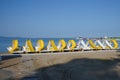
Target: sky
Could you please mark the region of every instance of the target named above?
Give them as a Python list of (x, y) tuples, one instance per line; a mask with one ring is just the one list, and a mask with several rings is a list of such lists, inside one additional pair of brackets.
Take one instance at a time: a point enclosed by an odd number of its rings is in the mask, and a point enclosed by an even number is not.
[(120, 36), (120, 0), (0, 0), (0, 36), (15, 37), (30, 37), (34, 38), (39, 37), (45, 37), (43, 38), (50, 37), (93, 37), (116, 36)]

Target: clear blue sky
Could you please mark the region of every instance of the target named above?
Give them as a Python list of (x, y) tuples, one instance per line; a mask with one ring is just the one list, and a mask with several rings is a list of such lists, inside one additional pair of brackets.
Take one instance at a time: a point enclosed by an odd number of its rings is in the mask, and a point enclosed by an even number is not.
[(0, 36), (19, 37), (75, 37), (79, 36), (86, 37), (95, 37), (114, 36), (120, 36), (120, 0), (0, 0)]

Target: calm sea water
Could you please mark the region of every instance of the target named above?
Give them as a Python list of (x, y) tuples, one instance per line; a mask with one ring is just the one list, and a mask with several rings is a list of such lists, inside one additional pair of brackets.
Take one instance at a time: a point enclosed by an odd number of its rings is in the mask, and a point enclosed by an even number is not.
[[(7, 52), (7, 47), (11, 46), (12, 44), (12, 40), (16, 39), (19, 40), (19, 46), (21, 46), (21, 47), (25, 45), (25, 41), (28, 39), (30, 39), (32, 42), (33, 46), (36, 46), (37, 40), (41, 39), (44, 40), (45, 44), (46, 47), (49, 41), (50, 40), (54, 40), (57, 46), (59, 40), (62, 39), (63, 39), (67, 42), (69, 41), (67, 40), (73, 39), (77, 42), (78, 41), (74, 38), (14, 38), (8, 37), (10, 38), (6, 37), (0, 37), (0, 52)], [(120, 48), (120, 41), (118, 41), (119, 45)]]
[(7, 52), (7, 47), (11, 46), (12, 44), (12, 40), (17, 39), (19, 42), (19, 46), (21, 46), (21, 47), (25, 45), (26, 40), (29, 39), (32, 41), (33, 46), (36, 46), (37, 40), (41, 39), (44, 40), (45, 44), (46, 47), (49, 41), (50, 40), (54, 40), (57, 46), (59, 40), (62, 39), (64, 39), (67, 43), (68, 40), (73, 39), (75, 40), (75, 38), (14, 38), (8, 37), (10, 38), (6, 37), (0, 37), (0, 52)]

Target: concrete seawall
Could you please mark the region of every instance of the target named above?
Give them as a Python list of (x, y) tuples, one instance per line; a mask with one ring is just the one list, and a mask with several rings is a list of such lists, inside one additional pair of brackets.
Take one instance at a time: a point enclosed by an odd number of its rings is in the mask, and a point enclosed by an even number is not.
[[(33, 80), (80, 80), (80, 79), (84, 80), (88, 78), (91, 80), (97, 80), (106, 78), (107, 79), (111, 80), (116, 76), (115, 80), (116, 79), (120, 79), (120, 56), (120, 52), (118, 51), (110, 50), (112, 51), (96, 51), (76, 52), (58, 53), (47, 53), (37, 54), (39, 53), (31, 54), (16, 54), (12, 55), (6, 54), (1, 54), (0, 69), (0, 75), (1, 79), (12, 79)], [(114, 74), (111, 73), (115, 72), (114, 73)], [(108, 74), (109, 73), (111, 74)], [(104, 76), (105, 75), (107, 76)], [(87, 76), (89, 77), (86, 77)], [(111, 76), (113, 77), (110, 77)]]

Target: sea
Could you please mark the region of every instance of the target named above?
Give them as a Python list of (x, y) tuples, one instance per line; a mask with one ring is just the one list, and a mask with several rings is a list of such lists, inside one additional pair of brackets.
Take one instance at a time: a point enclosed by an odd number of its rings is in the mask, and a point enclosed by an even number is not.
[[(20, 47), (24, 46), (27, 39), (30, 39), (31, 40), (34, 47), (36, 46), (38, 40), (42, 39), (43, 41), (44, 39), (45, 47), (46, 47), (49, 41), (50, 40), (54, 40), (56, 45), (57, 45), (59, 40), (64, 39), (66, 43), (70, 40), (72, 39), (76, 41), (77, 43), (78, 41), (78, 39), (76, 38), (27, 38), (13, 37), (0, 37), (0, 53), (7, 53), (8, 52), (7, 47), (12, 46), (12, 40), (18, 39), (17, 40), (19, 41), (19, 45)], [(118, 40), (119, 46), (120, 49), (120, 40)]]
[(76, 40), (76, 38), (27, 38), (13, 37), (0, 37), (0, 52), (3, 53), (7, 53), (8, 52), (7, 47), (12, 46), (12, 40), (13, 40), (17, 39), (19, 42), (19, 46), (21, 47), (25, 45), (26, 40), (28, 40), (28, 39), (32, 41), (33, 46), (35, 47), (37, 43), (37, 41), (41, 39), (44, 40), (45, 46), (46, 47), (49, 41), (50, 40), (54, 40), (56, 45), (57, 45), (59, 40), (64, 39), (65, 41), (66, 42), (67, 42), (72, 39)]

